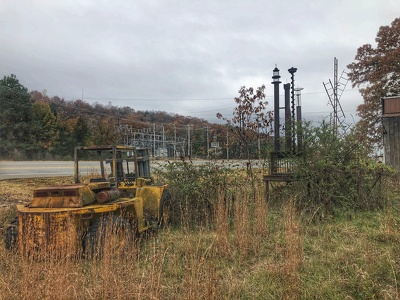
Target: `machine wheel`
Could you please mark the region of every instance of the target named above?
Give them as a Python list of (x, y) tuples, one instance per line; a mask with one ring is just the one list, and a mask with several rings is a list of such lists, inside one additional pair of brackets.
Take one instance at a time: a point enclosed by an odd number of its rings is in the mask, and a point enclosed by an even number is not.
[(115, 254), (122, 253), (129, 248), (129, 245), (133, 242), (137, 229), (132, 220), (124, 218), (121, 216), (114, 216), (109, 218), (106, 217), (97, 219), (90, 227), (86, 235), (83, 240), (83, 249), (85, 254), (90, 258), (100, 258), (104, 256), (104, 254)]
[(6, 229), (5, 236), (5, 246), (7, 250), (12, 250), (16, 249), (18, 245), (17, 240), (18, 242), (18, 217), (16, 217), (10, 224)]
[(168, 226), (171, 222), (172, 221), (173, 211), (172, 207), (171, 198), (169, 191), (165, 190), (162, 195), (160, 203), (160, 214), (159, 225), (164, 227)]

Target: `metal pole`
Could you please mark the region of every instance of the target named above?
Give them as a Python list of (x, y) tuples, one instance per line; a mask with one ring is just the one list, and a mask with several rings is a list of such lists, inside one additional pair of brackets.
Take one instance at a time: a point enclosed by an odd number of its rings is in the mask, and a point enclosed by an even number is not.
[(162, 148), (163, 155), (162, 155), (164, 158), (165, 154), (164, 152), (165, 148), (165, 137), (164, 124), (162, 127), (162, 147), (163, 149)]
[(279, 84), (281, 83), (279, 80), (280, 77), (279, 72), (279, 68), (275, 67), (272, 78), (273, 80), (272, 84), (274, 85), (274, 151), (279, 153), (280, 149), (280, 145), (279, 126), (280, 128), (279, 121), (279, 108), (280, 110), (279, 103)]
[(285, 102), (285, 142), (286, 144), (285, 148), (285, 152), (289, 153), (290, 152), (292, 147), (291, 142), (291, 131), (292, 127), (291, 122), (291, 118), (290, 97), (290, 83), (288, 83), (283, 85), (285, 93), (284, 92)]
[(291, 103), (292, 123), (292, 133), (291, 131), (292, 137), (292, 152), (293, 154), (296, 153), (296, 145), (295, 134), (296, 130), (295, 117), (295, 107), (294, 88), (294, 74), (297, 70), (298, 69), (293, 67), (288, 70), (288, 71), (291, 75)]
[(156, 148), (155, 144), (156, 140), (155, 127), (155, 123), (153, 123), (153, 156), (155, 159), (155, 153), (156, 155), (155, 150)]
[(174, 160), (176, 160), (176, 124), (174, 124)]
[(229, 142), (228, 136), (228, 132), (227, 130), (226, 139), (226, 156), (228, 161), (229, 159), (229, 146), (228, 148)]
[(190, 147), (191, 149), (190, 144), (191, 144), (190, 137), (190, 125), (188, 125), (188, 157), (192, 156), (191, 155), (191, 154), (190, 149), (191, 151)]
[(301, 102), (301, 90), (303, 90), (304, 89), (299, 87), (295, 89), (296, 93), (297, 101), (296, 114), (297, 112), (297, 127), (298, 125), (297, 132), (297, 138), (298, 148), (298, 152), (301, 152), (302, 146), (303, 133), (302, 130), (302, 121)]
[(209, 159), (209, 129), (207, 125), (206, 129), (207, 137), (207, 142), (206, 140), (207, 144), (207, 159)]

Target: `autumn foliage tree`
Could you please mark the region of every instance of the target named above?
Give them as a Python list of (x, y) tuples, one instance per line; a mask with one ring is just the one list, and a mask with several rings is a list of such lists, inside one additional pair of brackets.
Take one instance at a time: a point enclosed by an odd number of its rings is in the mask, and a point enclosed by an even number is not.
[[(235, 158), (255, 158), (260, 154), (260, 150), (266, 149), (268, 141), (267, 137), (271, 114), (265, 111), (266, 104), (263, 86), (256, 89), (242, 87), (239, 92), (239, 96), (234, 100), (237, 104), (232, 119), (227, 119), (220, 115), (228, 124), (213, 124), (201, 118), (188, 117), (159, 111), (136, 111), (130, 107), (120, 107), (96, 103), (92, 104), (79, 99), (71, 100), (66, 100), (57, 96), (48, 96), (46, 90), (40, 92), (36, 90), (30, 91), (20, 83), (14, 74), (0, 78), (0, 159), (12, 159), (16, 160), (35, 159), (72, 159), (75, 146), (86, 146), (96, 144), (113, 144), (139, 141), (155, 129), (154, 134), (144, 147), (150, 142), (152, 148), (162, 140), (163, 147), (167, 148), (169, 156), (186, 155), (186, 148), (192, 157), (207, 157), (212, 153), (220, 153), (220, 157)], [(209, 149), (210, 137), (221, 144), (222, 148)], [(154, 139), (157, 134), (158, 141), (154, 144)], [(190, 133), (190, 146), (188, 143)]]
[(217, 117), (226, 121), (232, 132), (236, 138), (240, 151), (240, 157), (242, 158), (251, 159), (251, 145), (258, 141), (262, 135), (267, 135), (269, 132), (269, 127), (272, 121), (272, 112), (265, 111), (268, 103), (265, 99), (265, 86), (263, 85), (255, 89), (251, 87), (249, 88), (242, 86), (239, 91), (239, 96), (234, 98), (234, 100), (237, 105), (233, 111), (233, 117), (230, 119), (217, 112)]
[(396, 18), (389, 26), (381, 26), (375, 39), (376, 43), (375, 47), (370, 44), (366, 44), (358, 48), (355, 61), (347, 66), (350, 71), (348, 75), (352, 83), (353, 87), (357, 86), (365, 102), (358, 106), (357, 110), (360, 120), (355, 128), (360, 141), (364, 141), (371, 151), (375, 147), (380, 147), (382, 143), (382, 136), (383, 132), (381, 122), (381, 98), (389, 96), (400, 95), (400, 18)]
[(35, 138), (35, 146), (36, 158), (43, 159), (46, 153), (51, 153), (53, 149), (56, 140), (58, 136), (57, 125), (57, 121), (56, 117), (51, 110), (50, 106), (46, 103), (41, 101), (37, 101), (32, 104), (32, 110), (33, 118), (31, 126), (32, 126), (34, 132), (33, 134)]

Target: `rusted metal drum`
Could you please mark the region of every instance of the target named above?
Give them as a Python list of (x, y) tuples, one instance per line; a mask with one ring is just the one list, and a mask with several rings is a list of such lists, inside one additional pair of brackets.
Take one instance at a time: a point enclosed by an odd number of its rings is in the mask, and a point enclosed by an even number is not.
[(112, 190), (108, 190), (97, 193), (96, 198), (97, 202), (100, 203), (105, 203), (119, 198), (120, 196), (121, 198), (121, 192), (117, 189), (110, 189)]

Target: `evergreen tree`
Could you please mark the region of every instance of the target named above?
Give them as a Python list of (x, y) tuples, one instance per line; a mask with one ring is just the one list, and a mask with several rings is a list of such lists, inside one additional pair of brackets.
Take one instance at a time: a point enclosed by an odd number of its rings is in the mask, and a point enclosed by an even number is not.
[(3, 158), (23, 158), (32, 154), (34, 149), (34, 139), (32, 127), (32, 105), (27, 88), (20, 84), (18, 79), (13, 73), (9, 76), (5, 76), (0, 82), (0, 121), (0, 156)]

